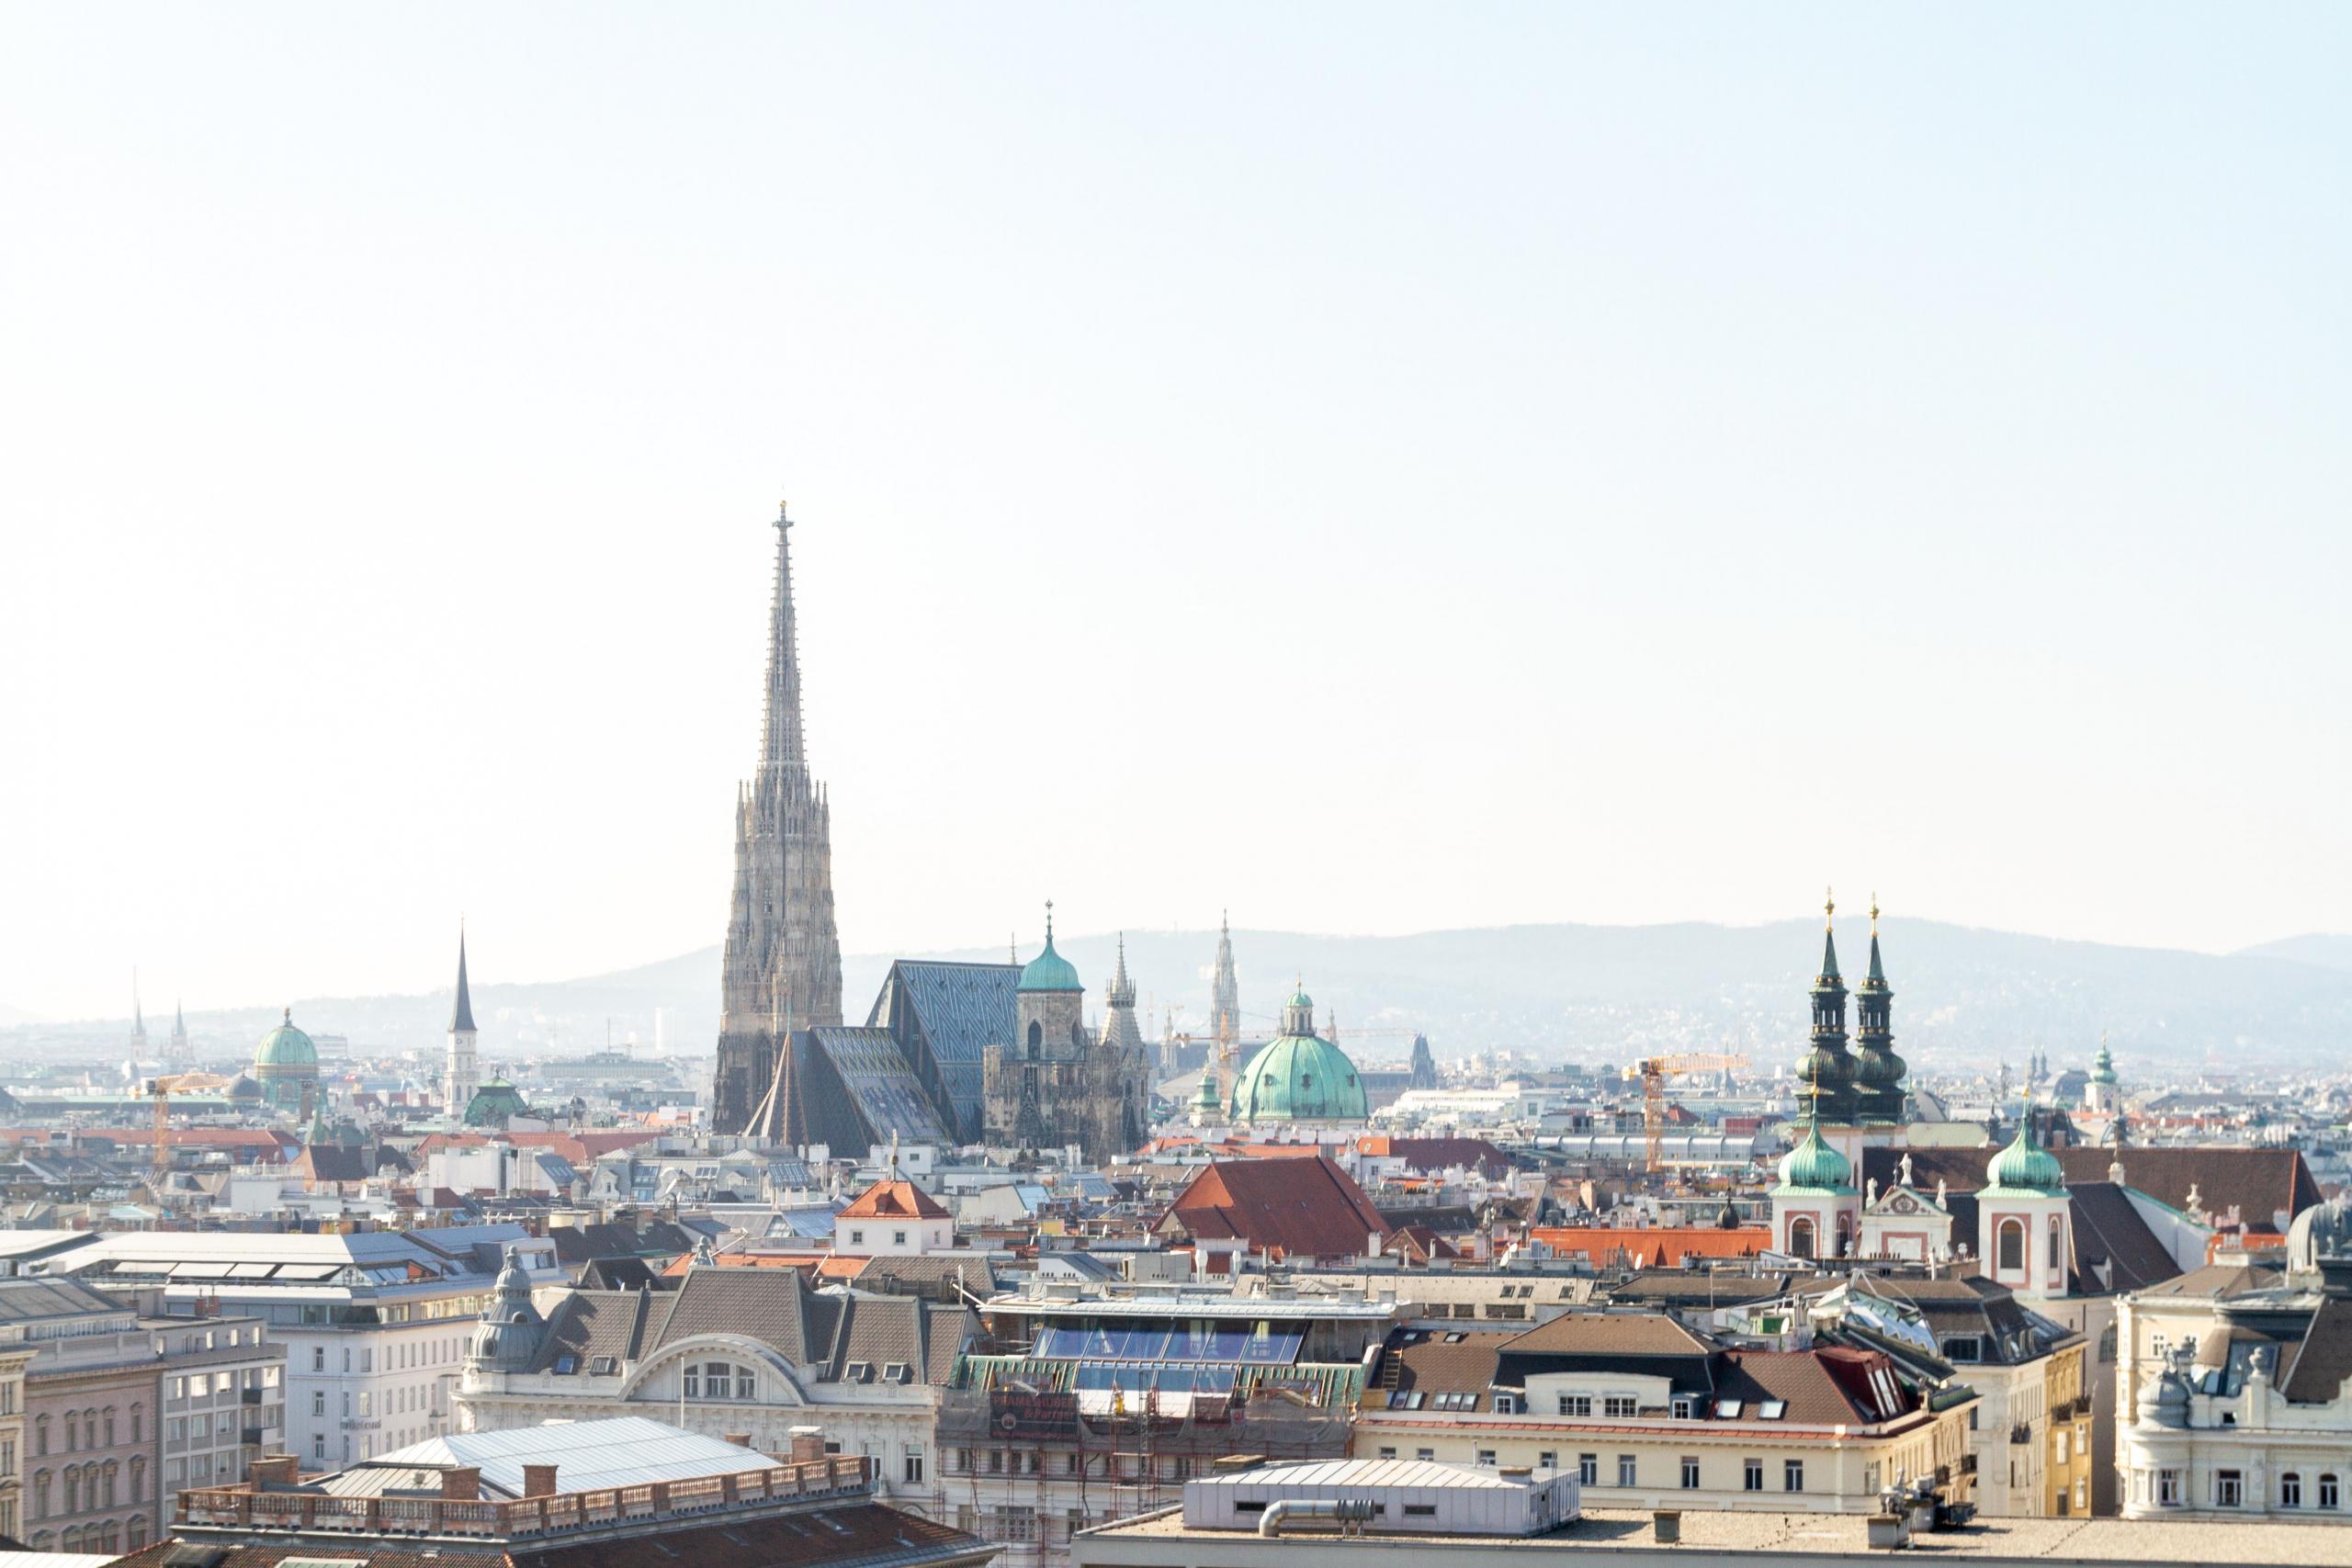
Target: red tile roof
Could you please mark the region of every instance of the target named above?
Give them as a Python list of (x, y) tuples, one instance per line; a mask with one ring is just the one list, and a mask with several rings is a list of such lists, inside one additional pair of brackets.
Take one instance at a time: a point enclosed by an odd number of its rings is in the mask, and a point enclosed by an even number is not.
[(901, 1179), (878, 1179), (835, 1217), (858, 1219), (885, 1218), (952, 1219), (950, 1212), (911, 1182)]
[(1318, 1154), (1311, 1159), (1267, 1159), (1214, 1162), (1194, 1178), (1170, 1205), (1164, 1224), (1196, 1239), (1245, 1239), (1250, 1249), (1277, 1257), (1334, 1259), (1363, 1255), (1373, 1235), (1386, 1235), (1390, 1227), (1355, 1182), (1333, 1162)]

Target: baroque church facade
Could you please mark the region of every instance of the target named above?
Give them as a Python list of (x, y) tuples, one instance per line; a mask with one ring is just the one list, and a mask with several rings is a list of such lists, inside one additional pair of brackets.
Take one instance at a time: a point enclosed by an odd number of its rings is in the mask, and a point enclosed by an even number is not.
[(755, 775), (738, 794), (734, 877), (722, 972), (722, 1015), (714, 1077), (711, 1126), (722, 1134), (758, 1132), (779, 1123), (778, 1093), (786, 1076), (787, 1043), (796, 1032), (842, 1023), (842, 973), (831, 879), (830, 812), (826, 792), (812, 779), (805, 750), (788, 535), (791, 522), (781, 504), (775, 520), (776, 546), (761, 750)]

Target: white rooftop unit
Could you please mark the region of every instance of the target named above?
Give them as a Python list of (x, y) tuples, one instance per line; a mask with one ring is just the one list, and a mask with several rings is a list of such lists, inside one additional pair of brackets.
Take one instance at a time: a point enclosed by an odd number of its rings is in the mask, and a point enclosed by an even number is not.
[[(1266, 1466), (1186, 1482), (1182, 1514), (1186, 1529), (1257, 1530), (1274, 1504), (1354, 1504), (1370, 1508), (1364, 1526), (1373, 1533), (1414, 1532), (1452, 1535), (1521, 1537), (1542, 1533), (1580, 1516), (1580, 1485), (1576, 1472), (1552, 1470), (1507, 1472), (1419, 1461), (1336, 1460)], [(1310, 1525), (1319, 1516), (1293, 1507)]]

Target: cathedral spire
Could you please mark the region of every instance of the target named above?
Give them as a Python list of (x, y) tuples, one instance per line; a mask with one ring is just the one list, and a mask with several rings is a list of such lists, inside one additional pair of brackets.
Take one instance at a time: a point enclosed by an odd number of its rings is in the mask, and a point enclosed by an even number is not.
[(804, 734), (788, 534), (792, 520), (780, 503), (760, 756), (737, 813), (737, 859), (722, 968), (721, 1028), (714, 1076), (711, 1126), (720, 1134), (741, 1134), (759, 1117), (799, 1133), (808, 1109), (796, 1100), (772, 1114), (762, 1112), (763, 1098), (772, 1092), (797, 1096), (809, 1089), (789, 1062), (789, 1041), (796, 1032), (840, 1023), (842, 1015), (840, 952), (831, 877), (830, 818), (827, 793), (809, 775)]
[(780, 502), (775, 524), (777, 543), (771, 610), (771, 626), (762, 752), (763, 765), (800, 765), (804, 763), (800, 684), (797, 653), (797, 631), (787, 534), (791, 525), (785, 503)]
[(471, 1010), (464, 930), (461, 920), (460, 944), (453, 1013), (449, 1032), (475, 1032), (476, 1027)]

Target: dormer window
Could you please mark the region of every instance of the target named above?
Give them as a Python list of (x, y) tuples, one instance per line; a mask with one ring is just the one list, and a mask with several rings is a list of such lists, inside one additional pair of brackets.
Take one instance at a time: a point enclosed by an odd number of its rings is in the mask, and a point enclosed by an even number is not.
[(870, 1373), (870, 1363), (863, 1360), (856, 1360), (847, 1363), (843, 1375), (843, 1380), (850, 1382), (862, 1383), (867, 1381)]

